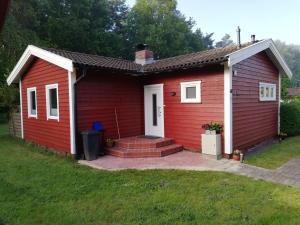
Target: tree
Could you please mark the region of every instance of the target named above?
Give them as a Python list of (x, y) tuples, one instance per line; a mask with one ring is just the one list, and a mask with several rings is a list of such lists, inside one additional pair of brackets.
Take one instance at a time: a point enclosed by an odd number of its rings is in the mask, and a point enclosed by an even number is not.
[[(138, 0), (135, 6), (130, 10), (126, 5), (126, 0), (22, 0), (12, 0), (6, 23), (0, 37), (0, 87), (6, 89), (6, 79), (9, 74), (25, 49), (27, 45), (31, 44), (43, 47), (50, 47), (74, 51), (128, 59), (133, 59), (136, 45), (141, 43), (145, 43), (149, 44), (156, 54), (157, 57), (167, 57), (201, 50), (212, 47), (213, 41), (211, 38), (213, 34), (203, 34), (200, 29), (193, 31), (195, 23), (192, 19), (186, 19), (177, 9), (177, 0)], [(1, 92), (10, 95), (17, 92), (13, 91)], [(14, 96), (6, 96), (9, 98)]]
[(200, 30), (193, 32), (192, 28), (194, 27), (195, 23), (191, 18), (187, 20), (177, 9), (177, 0), (137, 0), (136, 4), (129, 13), (127, 21), (127, 26), (128, 30), (127, 37), (131, 49), (131, 53), (135, 45), (142, 43), (147, 43), (154, 52), (157, 58), (163, 58), (188, 53), (194, 51), (198, 51), (208, 48), (204, 45), (209, 41), (204, 42), (204, 38), (211, 39), (209, 35), (204, 36)]
[(221, 41), (217, 42), (215, 46), (218, 48), (226, 47), (227, 46), (233, 43), (234, 42), (230, 39), (230, 35), (226, 33), (222, 38)]
[(289, 81), (289, 87), (299, 87), (300, 85), (300, 46), (289, 44), (289, 45), (281, 41), (277, 40), (275, 43), (278, 49), (284, 58), (286, 62), (289, 66), (293, 74), (293, 78)]

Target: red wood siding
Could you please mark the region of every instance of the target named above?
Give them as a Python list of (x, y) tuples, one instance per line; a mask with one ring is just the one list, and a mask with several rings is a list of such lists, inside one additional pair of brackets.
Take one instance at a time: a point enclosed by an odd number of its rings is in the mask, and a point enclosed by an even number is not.
[[(24, 138), (35, 143), (49, 147), (62, 152), (70, 153), (70, 131), (69, 108), (68, 74), (69, 73), (65, 70), (38, 58), (31, 66), (22, 79), (23, 120), (24, 126)], [(46, 109), (46, 96), (45, 85), (56, 83), (58, 84), (59, 102), (59, 122), (56, 120), (47, 120)], [(27, 89), (32, 87), (36, 87), (37, 91), (37, 119), (33, 118), (28, 118), (27, 97)]]
[[(265, 140), (275, 137), (278, 131), (278, 113), (279, 73), (264, 51), (243, 61), (234, 66), (233, 70), (237, 71), (237, 75), (233, 77), (233, 143), (234, 149), (246, 150), (248, 148)], [(259, 99), (259, 82), (264, 82), (276, 84), (277, 97), (277, 101), (261, 102)]]
[[(211, 121), (224, 123), (224, 67), (220, 66), (219, 67), (209, 68), (194, 72), (187, 72), (183, 74), (179, 74), (157, 75), (157, 78), (152, 78), (147, 81), (148, 84), (155, 84), (164, 83), (165, 127), (165, 136), (167, 137), (174, 138), (177, 143), (185, 145), (184, 148), (194, 151), (201, 151), (201, 136), (204, 132), (202, 125), (206, 123), (210, 123)], [(180, 82), (202, 81), (201, 86), (202, 103), (181, 103), (181, 89)], [(171, 96), (169, 92), (176, 92), (176, 96)]]
[[(118, 136), (115, 113), (115, 108), (117, 111), (118, 120), (120, 131), (121, 138), (126, 137), (135, 136), (144, 134), (144, 114), (143, 91), (143, 85), (138, 79), (138, 78), (120, 74), (114, 74), (107, 72), (88, 72), (85, 78), (78, 83), (77, 90), (77, 110), (78, 132), (85, 130), (91, 129), (93, 121), (101, 121), (105, 128), (105, 137), (117, 138)], [(79, 141), (79, 149), (81, 145)]]

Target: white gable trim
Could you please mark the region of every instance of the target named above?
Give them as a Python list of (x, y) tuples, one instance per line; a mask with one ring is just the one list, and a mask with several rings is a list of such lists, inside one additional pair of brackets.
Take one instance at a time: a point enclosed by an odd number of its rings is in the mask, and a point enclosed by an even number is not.
[(243, 48), (228, 55), (228, 60), (229, 66), (232, 66), (256, 54), (263, 51), (267, 51), (266, 52), (272, 61), (276, 66), (282, 74), (286, 74), (291, 80), (292, 77), (292, 73), (288, 66), (276, 47), (272, 39), (268, 39), (256, 43), (247, 47)]
[(29, 45), (26, 49), (22, 56), (7, 79), (8, 86), (9, 84), (19, 82), (20, 77), (29, 64), (31, 63), (35, 56), (36, 57), (37, 57), (58, 66), (71, 72), (73, 72), (73, 64), (72, 60), (66, 58), (50, 52), (32, 45)]

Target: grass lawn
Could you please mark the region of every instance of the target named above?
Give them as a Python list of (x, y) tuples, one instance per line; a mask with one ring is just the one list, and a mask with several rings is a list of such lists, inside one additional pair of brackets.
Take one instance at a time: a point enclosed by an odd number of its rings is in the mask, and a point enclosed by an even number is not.
[[(77, 164), (68, 158), (44, 152), (30, 145), (11, 138), (6, 135), (0, 135), (0, 224), (41, 225), (65, 224), (80, 225), (98, 224), (109, 225), (113, 224), (120, 225), (124, 224), (129, 225), (156, 225), (203, 224), (207, 225), (226, 224), (250, 224), (265, 225), (300, 224), (300, 189), (283, 186), (225, 173), (213, 172), (193, 172), (169, 170), (135, 171), (134, 170), (117, 172), (98, 171)], [(3, 125), (0, 131), (3, 132)]]
[(275, 169), (281, 166), (290, 160), (298, 156), (300, 156), (300, 138), (299, 136), (297, 137), (289, 138), (282, 142), (271, 146), (269, 148), (262, 152), (252, 156), (248, 159), (245, 162), (245, 163), (269, 169)]

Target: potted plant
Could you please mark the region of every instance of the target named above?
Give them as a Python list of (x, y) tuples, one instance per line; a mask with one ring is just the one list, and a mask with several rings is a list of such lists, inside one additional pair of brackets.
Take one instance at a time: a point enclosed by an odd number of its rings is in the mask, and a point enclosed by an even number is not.
[(215, 122), (210, 122), (212, 123), (202, 125), (202, 127), (205, 131), (205, 134), (213, 134), (211, 135), (220, 134), (222, 132), (223, 126), (220, 124), (216, 122), (214, 123)]
[(241, 151), (239, 150), (234, 150), (233, 155), (233, 160), (237, 161), (241, 161), (240, 160)]
[(201, 135), (202, 154), (203, 153), (204, 154), (217, 156), (217, 160), (221, 158), (221, 137), (220, 133), (222, 132), (222, 125), (216, 122), (212, 122), (208, 124), (204, 124), (201, 128), (205, 130), (205, 133)]
[(107, 138), (106, 141), (106, 147), (111, 148), (113, 147), (115, 143), (113, 139), (109, 138)]
[(279, 142), (282, 142), (284, 140), (286, 140), (284, 139), (288, 136), (287, 133), (281, 132), (280, 132), (279, 136), (278, 134)]

